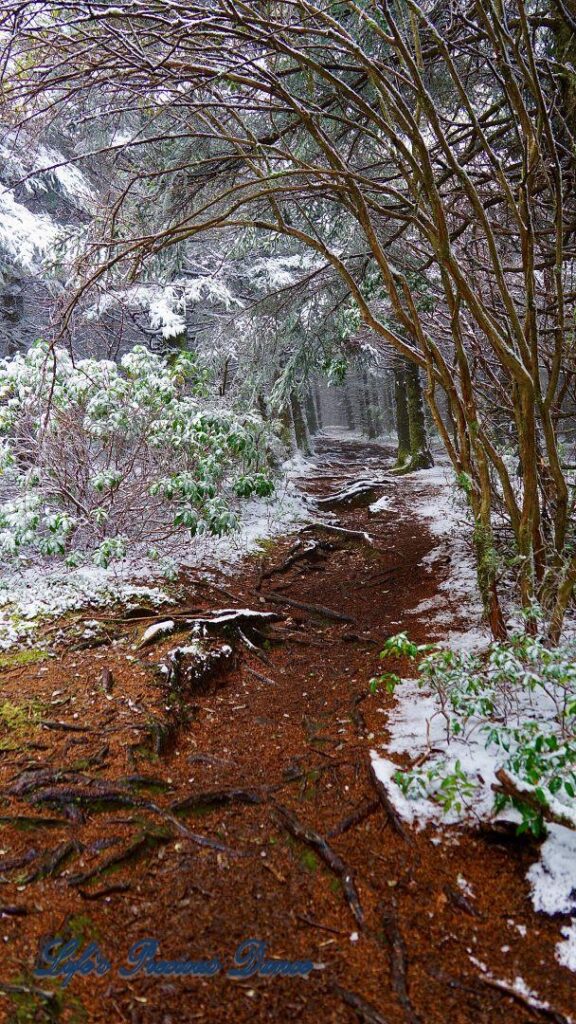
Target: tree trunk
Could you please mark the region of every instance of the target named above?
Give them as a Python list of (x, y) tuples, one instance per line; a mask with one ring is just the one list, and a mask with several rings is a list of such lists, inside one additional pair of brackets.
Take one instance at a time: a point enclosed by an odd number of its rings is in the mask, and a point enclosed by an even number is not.
[(290, 396), (290, 403), (297, 447), (305, 455), (309, 455), (311, 450), (310, 445), (310, 440), (307, 426), (302, 409), (299, 397), (294, 391)]
[(406, 465), (410, 456), (410, 436), (407, 395), (405, 372), (405, 363), (400, 361), (395, 364), (394, 371), (394, 388), (396, 419), (397, 443), (397, 457), (396, 466), (401, 469)]
[(311, 389), (306, 393), (305, 406), (308, 426), (309, 434), (313, 435), (317, 433), (319, 428), (315, 405), (314, 396)]
[(396, 362), (394, 370), (395, 382), (396, 424), (398, 440), (397, 459), (397, 467), (408, 472), (433, 467), (433, 460), (429, 449), (422, 388), (419, 370), (415, 364), (403, 359)]
[(410, 470), (425, 469), (433, 466), (433, 459), (429, 448), (421, 381), (419, 367), (412, 363), (406, 363), (406, 389), (409, 427), (410, 449)]

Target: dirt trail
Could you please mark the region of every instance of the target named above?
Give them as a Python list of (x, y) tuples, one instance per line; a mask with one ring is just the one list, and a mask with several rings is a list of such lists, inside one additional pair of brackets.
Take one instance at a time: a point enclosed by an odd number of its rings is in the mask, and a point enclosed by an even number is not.
[[(402, 835), (379, 799), (369, 774), (369, 751), (385, 739), (387, 696), (366, 696), (383, 638), (405, 627), (419, 641), (435, 639), (425, 618), (410, 611), (434, 594), (449, 566), (436, 561), (432, 575), (421, 562), (436, 544), (407, 501), (393, 512), (369, 513), (366, 496), (336, 512), (341, 528), (371, 533), (373, 545), (356, 536), (309, 529), (299, 539), (319, 542), (304, 558), (288, 537), (211, 585), (188, 579), (185, 608), (247, 607), (284, 614), (282, 622), (231, 638), (232, 660), (203, 689), (169, 698), (157, 665), (185, 634), (137, 649), (146, 621), (104, 622), (90, 649), (72, 649), (70, 629), (51, 637), (59, 656), (5, 673), (2, 699), (21, 710), (0, 753), (2, 804), (0, 808), (0, 936), (3, 942), (1, 1020), (157, 1023), (273, 1021), (453, 1024), (563, 1020), (573, 1006), (574, 978), (553, 959), (559, 925), (532, 913), (524, 874), (536, 853), (531, 841), (457, 830)], [(361, 476), (370, 479), (390, 462), (392, 453), (380, 445), (324, 438), (317, 442), (318, 475), (301, 484), (315, 498), (330, 495)], [(68, 987), (32, 975), (41, 939), (55, 935), (97, 944), (113, 966), (104, 976), (75, 977)], [(146, 936), (158, 939), (161, 959), (221, 959), (223, 969), (213, 977), (118, 976), (130, 945)], [(269, 957), (315, 962), (309, 977), (226, 977), (238, 944), (253, 937), (266, 943)], [(488, 984), (479, 963), (508, 984), (519, 976), (555, 1010), (530, 1010), (523, 999)], [(348, 621), (300, 606), (325, 606)], [(388, 481), (377, 489), (380, 495), (402, 486)], [(473, 897), (463, 893), (462, 878), (472, 887)]]

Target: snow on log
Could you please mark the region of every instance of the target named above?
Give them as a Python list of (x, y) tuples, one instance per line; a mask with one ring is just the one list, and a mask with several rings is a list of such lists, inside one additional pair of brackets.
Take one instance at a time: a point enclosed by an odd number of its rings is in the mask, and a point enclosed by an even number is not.
[(170, 689), (179, 691), (187, 689), (200, 690), (222, 672), (230, 670), (234, 666), (235, 661), (233, 648), (228, 644), (223, 644), (215, 649), (207, 649), (201, 641), (196, 641), (191, 644), (177, 647), (168, 652), (162, 667), (166, 676), (167, 685)]
[(175, 621), (171, 619), (156, 623), (148, 627), (143, 634), (138, 645), (139, 649), (156, 642), (164, 637), (171, 635), (175, 629)]
[(274, 612), (265, 612), (246, 608), (244, 609), (222, 609), (211, 612), (210, 616), (199, 618), (194, 618), (191, 622), (201, 625), (208, 625), (213, 626), (262, 624), (266, 622), (272, 622), (281, 620), (284, 616)]
[(373, 481), (357, 480), (348, 487), (328, 496), (315, 499), (317, 505), (324, 509), (332, 511), (341, 508), (347, 508), (352, 509), (366, 506), (376, 501), (381, 494), (383, 488), (383, 484)]

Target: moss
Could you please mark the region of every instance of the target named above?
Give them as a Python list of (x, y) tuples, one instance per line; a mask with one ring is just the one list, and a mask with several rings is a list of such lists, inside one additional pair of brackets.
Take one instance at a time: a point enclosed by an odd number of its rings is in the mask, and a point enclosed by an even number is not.
[(307, 849), (302, 852), (300, 859), (300, 863), (304, 868), (314, 874), (318, 869), (319, 865), (319, 861), (313, 851)]
[(10, 701), (5, 701), (0, 704), (0, 750), (14, 749), (15, 741), (18, 741), (17, 746), (21, 743), (22, 739), (37, 729), (42, 712), (42, 704), (37, 700), (33, 699), (25, 701), (21, 704), (16, 704)]
[(66, 940), (72, 938), (76, 939), (83, 944), (88, 941), (95, 940), (99, 940), (101, 937), (100, 931), (89, 916), (85, 914), (76, 914), (70, 916), (67, 921), (62, 938)]
[(275, 548), (277, 544), (277, 539), (273, 538), (258, 538), (255, 543), (256, 547), (259, 549), (258, 553), (262, 555), (270, 554)]
[(38, 987), (34, 979), (27, 976), (20, 976), (8, 982), (3, 990), (8, 997), (11, 1004), (5, 1024), (59, 1024), (65, 1020), (67, 1024), (86, 1024), (87, 1012), (80, 999), (68, 991), (57, 989), (53, 992)]
[(47, 660), (50, 656), (49, 652), (43, 649), (29, 648), (25, 648), (12, 654), (0, 656), (0, 669), (10, 669), (33, 664)]

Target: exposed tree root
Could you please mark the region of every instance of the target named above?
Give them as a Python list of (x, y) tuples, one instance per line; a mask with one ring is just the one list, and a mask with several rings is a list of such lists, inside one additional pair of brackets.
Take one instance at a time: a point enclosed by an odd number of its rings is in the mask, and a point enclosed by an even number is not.
[(358, 807), (357, 810), (344, 819), (327, 834), (327, 838), (334, 838), (346, 832), (350, 829), (360, 824), (377, 811), (381, 805), (380, 801), (378, 799), (366, 802)]
[(364, 1024), (389, 1024), (388, 1020), (381, 1015), (375, 1008), (361, 997), (335, 984), (334, 991), (356, 1014), (359, 1020)]
[(311, 561), (318, 562), (327, 551), (333, 549), (333, 545), (327, 542), (320, 541), (312, 538), (304, 547), (301, 541), (297, 541), (293, 547), (295, 550), (281, 563), (261, 573), (257, 587), (259, 591), (264, 580), (269, 579), (276, 575), (284, 574), (297, 563), (301, 561)]
[(109, 871), (131, 862), (160, 845), (169, 841), (172, 836), (170, 831), (164, 832), (146, 832), (137, 838), (121, 851), (111, 855), (93, 868), (85, 872), (68, 877), (68, 885), (80, 886), (93, 879), (101, 877)]
[(84, 900), (93, 901), (110, 896), (110, 895), (123, 893), (131, 890), (131, 884), (126, 882), (127, 883), (118, 883), (104, 887), (98, 890), (92, 892), (79, 889), (79, 893)]
[(420, 1019), (414, 1010), (408, 994), (407, 979), (407, 953), (405, 945), (397, 920), (394, 906), (386, 906), (382, 913), (382, 920), (384, 935), (390, 948), (391, 974), (393, 986), (399, 1002), (402, 1007), (408, 1024), (421, 1024)]
[(392, 826), (398, 835), (409, 845), (414, 845), (413, 840), (408, 831), (405, 827), (393, 803), (388, 794), (385, 786), (377, 777), (371, 762), (369, 768), (369, 775), (376, 792)]
[(315, 614), (322, 618), (329, 619), (340, 622), (352, 623), (356, 621), (353, 617), (347, 615), (330, 608), (320, 605), (297, 601), (282, 594), (265, 592), (261, 594), (266, 600), (274, 603), (287, 605), (293, 607)]
[(282, 825), (296, 838), (304, 842), (313, 848), (332, 871), (340, 878), (345, 896), (355, 919), (360, 927), (364, 927), (364, 915), (353, 878), (352, 872), (321, 835), (303, 824), (286, 807), (276, 804), (275, 809)]
[(242, 789), (226, 789), (220, 790), (208, 791), (190, 795), (172, 803), (169, 808), (175, 814), (191, 811), (193, 812), (216, 808), (236, 803), (254, 805), (263, 803), (267, 798), (267, 794), (261, 791)]
[(337, 535), (344, 539), (353, 540), (372, 547), (374, 546), (374, 540), (368, 532), (353, 530), (333, 524), (329, 524), (321, 522), (317, 522), (308, 525), (302, 528), (301, 533), (312, 531), (318, 532), (323, 531)]
[(482, 996), (486, 987), (503, 994), (534, 1014), (540, 1016), (554, 1024), (570, 1024), (570, 1019), (559, 1011), (548, 1005), (540, 1004), (517, 991), (505, 982), (485, 977), (463, 978), (454, 976), (442, 971), (434, 964), (430, 964), (427, 969), (428, 974), (436, 980), (453, 989), (467, 991)]
[(540, 801), (537, 796), (528, 790), (520, 787), (502, 767), (495, 773), (499, 785), (493, 784), (492, 789), (497, 792), (503, 793), (512, 799), (525, 804), (542, 816), (546, 821), (560, 825), (572, 830), (576, 830), (576, 820), (567, 813), (565, 815), (559, 807), (553, 808), (547, 803)]
[(79, 853), (83, 849), (82, 845), (76, 840), (68, 840), (57, 845), (52, 851), (48, 851), (37, 868), (22, 879), (22, 884), (26, 885), (44, 878), (53, 877), (60, 873), (60, 870), (73, 855)]

